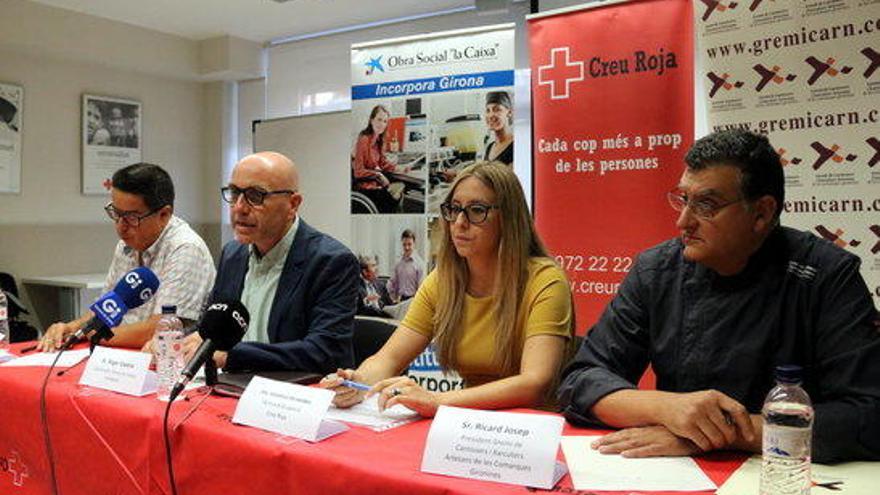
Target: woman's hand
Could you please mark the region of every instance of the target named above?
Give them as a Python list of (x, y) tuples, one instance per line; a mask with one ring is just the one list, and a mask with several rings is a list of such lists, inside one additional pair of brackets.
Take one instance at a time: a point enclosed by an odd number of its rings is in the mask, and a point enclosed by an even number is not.
[(350, 369), (337, 369), (337, 371), (326, 376), (318, 383), (318, 386), (335, 392), (333, 403), (336, 407), (343, 408), (347, 408), (361, 402), (367, 393), (356, 389), (348, 387), (342, 384), (343, 380), (357, 381), (355, 371)]
[(408, 377), (400, 376), (380, 381), (375, 384), (369, 394), (379, 393), (378, 403), (380, 412), (395, 405), (400, 404), (416, 412), (423, 417), (433, 417), (441, 403), (438, 394), (427, 391)]
[(376, 177), (382, 187), (387, 187), (390, 185), (390, 181), (381, 173), (379, 173)]

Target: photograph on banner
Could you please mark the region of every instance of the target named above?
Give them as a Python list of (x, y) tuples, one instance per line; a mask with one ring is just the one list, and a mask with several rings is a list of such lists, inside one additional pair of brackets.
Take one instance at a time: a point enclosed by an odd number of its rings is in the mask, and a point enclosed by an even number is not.
[(83, 95), (82, 112), (82, 194), (105, 194), (109, 189), (109, 180), (117, 169), (142, 161), (142, 110), (141, 103), (132, 100), (101, 96)]
[(534, 186), (533, 208), (536, 226), (551, 253), (569, 277), (575, 301), (579, 335), (585, 332), (595, 323), (635, 263), (637, 253), (677, 235), (676, 214), (667, 201), (667, 193), (677, 185), (684, 168), (684, 156), (694, 140), (693, 24), (681, 21), (692, 16), (691, 0), (639, 0), (616, 4), (591, 4), (579, 9), (530, 17), (528, 21), (532, 79)]
[(352, 214), (378, 214), (423, 213), (425, 209), (426, 157), (426, 147), (428, 139), (427, 122), (422, 106), (423, 97), (393, 98), (353, 102), (352, 115), (355, 127), (352, 139), (351, 157), (352, 179)]
[(354, 215), (352, 219), (352, 242), (350, 247), (360, 262), (360, 278), (358, 286), (357, 314), (402, 320), (418, 287), (427, 274), (425, 255), (428, 245), (425, 215)]
[(459, 171), (477, 161), (498, 161), (512, 166), (514, 146), (513, 137), (513, 87), (501, 87), (486, 91), (459, 92), (434, 94), (428, 97), (431, 135), (429, 155), (430, 165), (430, 176), (427, 212), (431, 214), (439, 215), (439, 206), (447, 195), (450, 186)]
[(21, 86), (10, 84), (0, 83), (0, 193), (20, 193), (21, 164), (22, 154), (21, 148), (22, 138), (23, 90)]
[[(496, 133), (487, 130), (487, 93), (497, 90), (498, 96), (489, 99), (496, 106), (511, 105), (514, 76), (514, 32), (511, 24), (474, 28), (353, 45), (351, 53), (352, 73), (352, 213), (425, 213), (426, 209), (436, 211), (445, 186), (453, 179), (458, 169), (484, 156), (487, 144), (494, 143)], [(508, 141), (512, 141), (512, 132), (508, 124), (498, 127), (500, 138), (498, 144), (490, 146), (493, 155), (503, 154)]]
[(880, 210), (880, 45), (877, 41), (880, 30), (880, 2), (841, 0), (833, 2), (753, 2), (748, 8), (721, 10), (705, 4), (694, 10), (699, 56), (703, 70), (701, 96), (707, 109), (708, 129), (715, 131), (738, 127), (766, 134), (782, 158), (785, 174), (786, 195), (781, 220), (784, 225), (813, 233), (862, 258), (861, 271), (873, 295), (880, 300), (880, 221), (876, 212)]

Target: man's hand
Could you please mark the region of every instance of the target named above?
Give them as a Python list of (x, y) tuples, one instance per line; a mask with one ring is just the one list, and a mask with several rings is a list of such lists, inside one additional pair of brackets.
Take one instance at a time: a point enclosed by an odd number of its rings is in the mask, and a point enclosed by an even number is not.
[(677, 436), (664, 426), (649, 426), (623, 429), (606, 435), (592, 443), (591, 447), (603, 454), (619, 454), (624, 457), (634, 458), (664, 456), (684, 456), (696, 454), (702, 450), (690, 440)]
[(189, 362), (203, 341), (201, 337), (198, 333), (193, 333), (187, 336), (186, 336), (183, 342), (183, 347), (184, 361)]
[(227, 362), (228, 352), (224, 351), (215, 351), (213, 357), (214, 362), (217, 368), (221, 369), (225, 368)]
[(670, 399), (666, 400), (660, 413), (661, 424), (667, 428), (674, 435), (688, 439), (704, 451), (724, 448), (734, 443), (738, 439), (737, 428), (741, 437), (750, 442), (755, 438), (754, 430), (747, 409), (737, 401), (716, 390), (706, 390), (692, 393), (672, 394)]
[(46, 331), (43, 336), (37, 344), (37, 350), (44, 352), (52, 352), (60, 348), (67, 336), (73, 333), (77, 330), (77, 327), (70, 323), (58, 322), (51, 325)]

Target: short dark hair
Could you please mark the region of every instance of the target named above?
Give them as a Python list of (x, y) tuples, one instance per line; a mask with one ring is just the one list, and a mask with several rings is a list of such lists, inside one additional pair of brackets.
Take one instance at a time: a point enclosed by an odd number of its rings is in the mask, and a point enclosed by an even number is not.
[(486, 105), (493, 104), (498, 104), (503, 106), (509, 109), (513, 109), (509, 92), (503, 91), (491, 91), (486, 94)]
[(148, 163), (136, 163), (117, 170), (111, 178), (112, 187), (124, 192), (141, 196), (151, 212), (168, 205), (173, 207), (175, 195), (173, 183), (170, 176), (164, 169), (157, 165)]
[(408, 238), (413, 240), (414, 243), (416, 241), (416, 237), (414, 233), (411, 229), (406, 229), (402, 232), (401, 236), (401, 240)]
[(738, 168), (741, 173), (741, 193), (747, 200), (755, 200), (766, 195), (772, 196), (777, 201), (776, 219), (781, 215), (784, 199), (784, 175), (780, 157), (766, 136), (739, 129), (733, 129), (712, 133), (696, 141), (685, 157), (688, 169), (696, 171), (719, 165), (729, 165)]

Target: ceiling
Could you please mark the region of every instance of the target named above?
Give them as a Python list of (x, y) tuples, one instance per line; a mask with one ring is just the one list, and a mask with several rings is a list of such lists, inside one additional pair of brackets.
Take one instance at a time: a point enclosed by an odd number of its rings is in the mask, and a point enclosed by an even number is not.
[(38, 3), (104, 18), (197, 40), (223, 35), (229, 35), (254, 41), (265, 42), (276, 38), (303, 34), (366, 23), (434, 12), (455, 8), (474, 5), (474, 0), (288, 0), (282, 3), (271, 0), (32, 0)]

